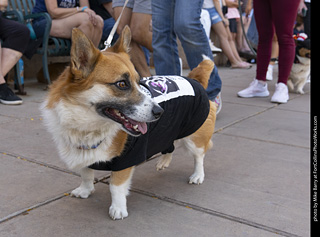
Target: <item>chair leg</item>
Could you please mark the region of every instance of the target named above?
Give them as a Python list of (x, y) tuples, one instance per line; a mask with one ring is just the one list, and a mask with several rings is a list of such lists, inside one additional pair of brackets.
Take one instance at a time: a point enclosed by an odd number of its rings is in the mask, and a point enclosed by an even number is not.
[(15, 73), (14, 82), (15, 80), (15, 85), (16, 85), (18, 90), (17, 94), (22, 95), (26, 95), (26, 92), (24, 90), (24, 83), (23, 78), (22, 78), (20, 73), (21, 69), (21, 66), (19, 61), (18, 61), (15, 66), (15, 70), (14, 68)]
[(51, 84), (50, 75), (49, 76), (48, 66), (48, 62), (47, 55), (45, 52), (42, 57), (43, 67), (44, 78), (47, 80), (49, 86)]

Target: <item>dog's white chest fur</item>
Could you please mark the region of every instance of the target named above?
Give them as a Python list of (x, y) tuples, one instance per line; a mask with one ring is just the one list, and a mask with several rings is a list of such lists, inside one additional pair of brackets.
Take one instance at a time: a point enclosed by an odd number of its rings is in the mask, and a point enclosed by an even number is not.
[[(46, 109), (47, 102), (44, 102), (41, 108), (45, 123), (48, 129), (51, 133), (56, 144), (61, 158), (67, 165), (70, 169), (77, 170), (99, 161), (107, 161), (113, 158), (108, 152), (108, 148), (111, 146), (112, 142), (111, 138), (115, 136), (120, 129), (120, 126), (114, 123), (107, 121), (102, 121), (100, 117), (95, 112), (91, 113), (88, 111), (83, 111), (83, 108), (75, 106), (67, 106), (61, 101), (52, 109)], [(92, 147), (97, 144), (100, 145), (94, 149), (81, 149), (78, 147), (85, 146)]]

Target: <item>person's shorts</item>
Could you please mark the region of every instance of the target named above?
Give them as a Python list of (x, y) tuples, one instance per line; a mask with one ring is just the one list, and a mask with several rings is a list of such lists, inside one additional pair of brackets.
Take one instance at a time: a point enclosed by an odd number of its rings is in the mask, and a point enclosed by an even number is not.
[(231, 33), (237, 33), (237, 22), (236, 18), (232, 18), (228, 19), (229, 21), (229, 28)]
[(222, 21), (222, 19), (218, 13), (215, 7), (211, 8), (206, 8), (206, 11), (207, 9), (210, 15), (211, 23), (211, 25), (213, 25), (217, 23)]
[(46, 28), (47, 20), (45, 18), (41, 17), (38, 18), (32, 21), (32, 26), (35, 33), (38, 39), (39, 38), (40, 38), (44, 36), (45, 28)]
[[(151, 0), (129, 0), (126, 6), (127, 8), (131, 8), (133, 13), (134, 12), (137, 13), (152, 14), (151, 5)], [(112, 6), (113, 8), (118, 7), (123, 7), (125, 0), (113, 0), (112, 2)]]

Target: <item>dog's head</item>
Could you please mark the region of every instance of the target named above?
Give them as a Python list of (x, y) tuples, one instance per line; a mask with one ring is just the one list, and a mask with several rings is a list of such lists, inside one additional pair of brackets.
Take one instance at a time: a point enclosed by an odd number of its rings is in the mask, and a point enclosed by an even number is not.
[(296, 55), (301, 62), (305, 61), (307, 60), (308, 62), (311, 58), (311, 44), (310, 39), (307, 39), (303, 40), (296, 40)]
[(64, 72), (65, 76), (62, 75), (64, 82), (60, 83), (62, 92), (58, 92), (70, 103), (73, 103), (82, 108), (89, 113), (96, 113), (98, 118), (110, 120), (121, 125), (122, 130), (133, 136), (138, 136), (147, 132), (147, 122), (158, 120), (164, 110), (151, 98), (144, 94), (139, 85), (140, 78), (133, 65), (128, 54), (131, 35), (129, 27), (125, 27), (120, 37), (114, 46), (104, 52), (100, 52), (86, 36), (78, 29), (73, 29), (72, 34), (71, 60), (70, 69)]

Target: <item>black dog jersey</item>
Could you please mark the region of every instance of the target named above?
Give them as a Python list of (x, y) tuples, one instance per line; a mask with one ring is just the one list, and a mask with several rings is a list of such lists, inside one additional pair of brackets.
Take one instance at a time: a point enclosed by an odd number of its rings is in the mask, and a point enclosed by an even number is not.
[(190, 135), (199, 129), (206, 119), (209, 113), (210, 107), (208, 98), (205, 90), (200, 83), (192, 79), (176, 76), (155, 76), (147, 78), (142, 78), (140, 82), (142, 90), (156, 101), (164, 110), (164, 112), (159, 120), (148, 124), (148, 129), (147, 133), (138, 137), (129, 136), (124, 150), (120, 156), (114, 158), (108, 162), (99, 162), (92, 164), (89, 168), (100, 170), (105, 170), (118, 171), (140, 164), (159, 152), (164, 154), (174, 152), (174, 140), (180, 139)]

